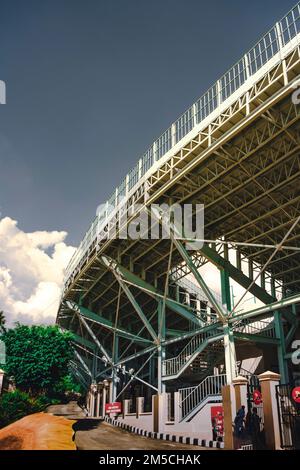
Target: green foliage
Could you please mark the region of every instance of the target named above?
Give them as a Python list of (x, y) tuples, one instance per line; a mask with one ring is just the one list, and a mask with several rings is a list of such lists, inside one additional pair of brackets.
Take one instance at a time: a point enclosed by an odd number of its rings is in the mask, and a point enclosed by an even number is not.
[(66, 374), (68, 362), (73, 356), (73, 352), (71, 344), (72, 336), (70, 333), (61, 332), (57, 326), (28, 326), (17, 324), (15, 328), (7, 330), (3, 333), (1, 339), (6, 343), (6, 349), (7, 359), (5, 369), (9, 376), (13, 376), (17, 387), (34, 395), (40, 393), (51, 393)]
[(12, 422), (22, 418), (27, 415), (35, 413), (41, 411), (45, 406), (37, 400), (30, 397), (27, 393), (16, 390), (16, 391), (3, 394), (0, 399), (0, 427), (6, 426)]
[(58, 395), (64, 395), (70, 393), (76, 393), (81, 394), (83, 391), (81, 385), (75, 382), (72, 376), (73, 375), (68, 374), (68, 375), (63, 376), (60, 380), (54, 387), (54, 393)]

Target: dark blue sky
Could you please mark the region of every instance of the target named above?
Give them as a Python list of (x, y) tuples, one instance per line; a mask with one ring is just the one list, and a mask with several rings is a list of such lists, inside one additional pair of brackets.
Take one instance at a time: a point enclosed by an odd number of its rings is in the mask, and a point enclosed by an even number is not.
[(0, 212), (18, 220), (20, 226), (24, 231), (43, 230), (68, 230), (68, 243), (77, 244), (94, 215), (97, 205), (105, 201), (127, 172), (152, 142), (157, 137), (269, 28), (294, 5), (295, 1), (281, 0), (217, 0), (211, 1), (189, 0), (0, 0), (0, 79), (5, 81), (7, 86), (7, 104), (0, 107)]

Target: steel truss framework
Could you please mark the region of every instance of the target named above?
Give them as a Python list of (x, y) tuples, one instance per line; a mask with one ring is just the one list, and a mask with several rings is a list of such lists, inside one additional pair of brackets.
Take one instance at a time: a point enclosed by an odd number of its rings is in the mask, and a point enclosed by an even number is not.
[[(300, 251), (284, 248), (279, 245), (284, 240), (287, 247), (299, 248), (300, 182), (300, 105), (295, 105), (291, 98), (300, 69), (300, 50), (297, 44), (287, 55), (269, 69), (232, 103), (146, 179), (128, 199), (120, 211), (131, 210), (137, 201), (147, 208), (153, 203), (205, 204), (205, 239), (218, 241), (204, 244), (198, 251), (187, 251), (184, 242), (175, 238), (154, 240), (106, 239), (105, 235), (113, 227), (120, 231), (118, 213), (113, 216), (66, 281), (57, 318), (59, 326), (74, 333), (75, 356), (71, 366), (79, 380), (84, 384), (110, 377), (114, 384), (114, 399), (132, 378), (158, 392), (183, 380), (197, 381), (215, 366), (225, 365), (228, 381), (235, 375), (238, 356), (245, 356), (245, 343), (251, 348), (276, 348), (278, 356), (278, 365), (283, 381), (287, 381), (290, 372), (287, 361), (291, 354), (291, 342), (298, 330), (299, 318), (297, 307), (300, 301)], [(248, 312), (235, 312), (230, 298), (229, 285), (230, 277), (267, 306)], [(220, 270), (222, 298), (221, 303), (208, 287), (199, 268), (210, 261)], [(192, 276), (207, 300), (199, 304), (190, 292), (180, 292), (178, 281), (188, 275)], [(201, 353), (206, 367), (198, 367), (192, 378), (187, 376), (187, 371)], [(261, 269), (277, 246), (277, 251), (265, 270)], [(221, 344), (225, 352), (221, 357), (216, 346)], [(254, 328), (254, 320), (260, 322), (260, 329)], [(128, 217), (128, 223), (136, 217), (135, 212)], [(234, 264), (228, 252), (236, 254)]]

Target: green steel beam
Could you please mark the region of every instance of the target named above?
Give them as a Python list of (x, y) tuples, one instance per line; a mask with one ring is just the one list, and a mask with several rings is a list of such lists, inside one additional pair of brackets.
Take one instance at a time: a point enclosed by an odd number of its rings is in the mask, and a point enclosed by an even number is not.
[(227, 312), (230, 312), (232, 307), (231, 304), (230, 282), (229, 278), (229, 274), (227, 270), (223, 269), (220, 270), (221, 286), (221, 290), (222, 302), (223, 306), (226, 306)]
[[(226, 260), (221, 256), (213, 249), (207, 245), (203, 245), (200, 251), (205, 257), (220, 269), (224, 269), (232, 279), (242, 286), (243, 288), (248, 289), (252, 281), (242, 271), (237, 268), (227, 260)], [(267, 304), (274, 302), (276, 299), (266, 292), (263, 288), (256, 284), (254, 284), (249, 290), (253, 295), (264, 303)]]
[(76, 311), (77, 316), (78, 314), (79, 319), (83, 324), (97, 346), (103, 354), (108, 363), (112, 363), (112, 360), (108, 353), (107, 353), (105, 349), (98, 339), (93, 331), (90, 327), (87, 322), (84, 318), (80, 313), (79, 311)]
[(93, 375), (86, 363), (83, 359), (78, 352), (79, 351), (74, 350), (74, 353), (76, 357), (79, 361), (86, 372), (90, 377), (93, 377)]
[[(81, 315), (90, 320), (98, 324), (111, 331), (115, 330), (117, 334), (121, 337), (137, 342), (152, 343), (151, 341), (142, 337), (135, 335), (124, 330), (118, 327), (115, 328), (114, 324), (109, 320), (105, 318), (100, 315), (93, 312), (85, 307), (79, 305), (72, 301), (74, 305), (73, 311), (80, 311)], [(70, 301), (68, 301), (68, 305), (70, 305)]]
[(230, 323), (234, 323), (243, 319), (259, 316), (263, 314), (267, 314), (276, 310), (280, 310), (289, 306), (292, 306), (300, 303), (300, 295), (298, 294), (272, 303), (272, 304), (267, 305), (248, 311), (246, 311), (235, 316), (230, 318), (229, 321)]
[(94, 352), (96, 348), (96, 346), (94, 343), (83, 337), (78, 335), (71, 330), (63, 328), (60, 328), (64, 331), (71, 333), (73, 337), (74, 341), (90, 349)]
[[(103, 261), (108, 268), (108, 264), (113, 264), (117, 273), (124, 279), (132, 284), (136, 287), (144, 291), (154, 298), (159, 299), (163, 298), (163, 294), (160, 292), (153, 286), (128, 270), (118, 263), (110, 258), (106, 256), (102, 256)], [(176, 301), (167, 297), (166, 300), (166, 306), (171, 310), (178, 314), (187, 320), (191, 321), (199, 327), (203, 326), (203, 322), (187, 309), (183, 305)]]
[(226, 314), (215, 298), (213, 294), (209, 288), (200, 274), (198, 270), (195, 266), (192, 259), (183, 245), (174, 235), (171, 230), (171, 235), (174, 243), (177, 249), (186, 263), (199, 285), (202, 289), (206, 295), (211, 304), (212, 304), (218, 315), (220, 320), (224, 323), (226, 322)]
[(247, 341), (251, 341), (257, 343), (261, 343), (274, 344), (278, 345), (279, 343), (279, 339), (275, 338), (264, 337), (264, 336), (254, 334), (240, 333), (234, 332), (233, 334), (235, 338)]
[(281, 383), (285, 384), (289, 383), (289, 376), (287, 362), (285, 358), (286, 352), (286, 343), (282, 321), (282, 319), (279, 311), (274, 311), (274, 321), (276, 337), (279, 338), (279, 343), (277, 346), (277, 350), (279, 370), (281, 378), (280, 379)]
[(114, 272), (115, 275), (122, 289), (126, 295), (138, 315), (153, 339), (157, 344), (158, 342), (158, 337), (151, 324), (148, 320), (148, 319), (142, 310), (135, 297), (132, 293), (129, 288), (124, 282), (122, 278)]

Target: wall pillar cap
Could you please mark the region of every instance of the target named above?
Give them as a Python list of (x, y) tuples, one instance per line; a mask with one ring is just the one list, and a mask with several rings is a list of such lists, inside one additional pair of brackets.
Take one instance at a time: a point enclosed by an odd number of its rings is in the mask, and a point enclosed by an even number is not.
[(240, 375), (236, 377), (232, 380), (232, 383), (234, 386), (239, 385), (244, 385), (248, 384), (248, 379), (245, 377)]
[(260, 382), (267, 381), (280, 381), (280, 376), (281, 375), (274, 372), (270, 371), (267, 371), (263, 373), (259, 375), (258, 374), (258, 378)]
[(5, 373), (5, 371), (1, 369), (0, 370), (0, 375), (4, 375)]

